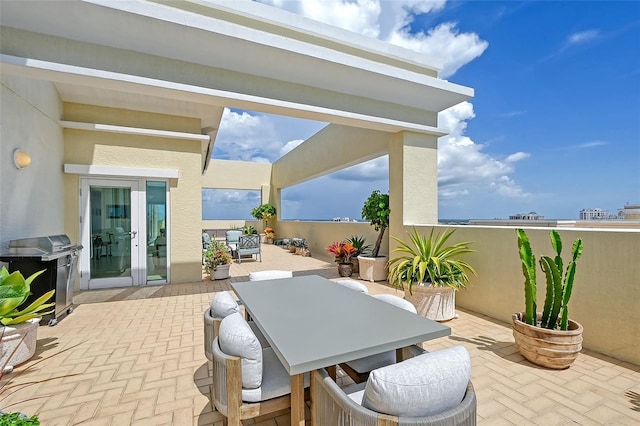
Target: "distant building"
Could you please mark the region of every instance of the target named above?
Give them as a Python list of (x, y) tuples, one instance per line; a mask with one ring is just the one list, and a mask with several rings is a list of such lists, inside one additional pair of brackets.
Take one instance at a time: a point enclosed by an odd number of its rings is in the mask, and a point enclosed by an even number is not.
[(509, 220), (544, 220), (544, 216), (540, 215), (539, 215), (535, 212), (529, 212), (531, 213), (523, 214), (519, 214), (511, 215), (509, 216)]
[(599, 220), (614, 219), (617, 217), (610, 214), (609, 210), (603, 210), (599, 208), (589, 208), (580, 210), (579, 215), (580, 220)]
[(624, 207), (618, 213), (618, 218), (628, 220), (640, 220), (640, 204), (632, 204), (626, 203)]

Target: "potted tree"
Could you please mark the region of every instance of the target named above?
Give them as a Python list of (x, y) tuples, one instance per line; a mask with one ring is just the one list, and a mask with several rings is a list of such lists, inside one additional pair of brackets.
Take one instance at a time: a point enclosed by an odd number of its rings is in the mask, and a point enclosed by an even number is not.
[(528, 236), (523, 229), (516, 229), (520, 259), (525, 280), (525, 311), (513, 315), (513, 332), (516, 345), (523, 356), (534, 364), (553, 369), (566, 369), (574, 362), (582, 348), (582, 325), (568, 318), (568, 303), (571, 296), (576, 270), (576, 261), (582, 255), (583, 243), (578, 237), (573, 244), (570, 261), (563, 272), (562, 245), (559, 233), (555, 230), (550, 231), (551, 244), (555, 252), (555, 257), (540, 256), (539, 263), (546, 279), (546, 292), (543, 313), (537, 312), (536, 258), (533, 254)]
[(469, 273), (476, 275), (475, 270), (466, 262), (458, 258), (460, 255), (475, 251), (468, 247), (471, 242), (460, 242), (450, 245), (446, 243), (456, 230), (446, 230), (436, 235), (433, 227), (428, 237), (421, 234), (414, 228), (408, 235), (410, 239), (409, 243), (394, 237), (399, 245), (394, 251), (401, 254), (389, 261), (389, 282), (395, 287), (405, 287), (405, 299), (409, 300), (416, 308), (419, 314), (431, 319), (439, 321), (446, 321), (455, 317), (455, 292), (469, 284)]
[(204, 256), (206, 268), (210, 275), (211, 280), (227, 279), (230, 275), (230, 268), (232, 261), (232, 257), (228, 246), (221, 241), (213, 240), (205, 252)]
[(31, 284), (44, 270), (35, 273), (26, 278), (18, 270), (10, 274), (4, 266), (0, 271), (0, 322), (2, 326), (0, 334), (1, 338), (0, 345), (0, 368), (12, 367), (28, 360), (34, 355), (37, 341), (37, 329), (42, 316), (53, 312), (54, 303), (47, 303), (53, 296), (56, 290), (51, 290), (34, 301), (25, 308), (20, 310), (19, 308), (27, 299), (31, 293), (30, 288)]
[(388, 194), (383, 194), (378, 190), (374, 190), (364, 204), (362, 211), (362, 218), (370, 222), (374, 229), (379, 232), (376, 242), (370, 256), (361, 255), (357, 257), (359, 264), (359, 275), (361, 279), (371, 281), (383, 281), (387, 279), (387, 272), (386, 268), (387, 264), (388, 256), (380, 256), (379, 252), (385, 231), (389, 225), (390, 208)]
[(253, 208), (251, 212), (251, 216), (258, 220), (262, 220), (265, 228), (267, 225), (267, 221), (272, 218), (276, 217), (276, 208), (272, 204), (266, 203), (260, 205)]

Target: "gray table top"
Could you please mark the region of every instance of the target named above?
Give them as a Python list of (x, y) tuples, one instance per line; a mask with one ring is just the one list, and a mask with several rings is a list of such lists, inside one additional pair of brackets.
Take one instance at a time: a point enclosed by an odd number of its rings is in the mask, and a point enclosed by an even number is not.
[(271, 345), (280, 360), (291, 375), (302, 373), (425, 341), (452, 334), (449, 327), (381, 301), (370, 296), (336, 284), (320, 276), (299, 276), (294, 278), (232, 283), (231, 286)]

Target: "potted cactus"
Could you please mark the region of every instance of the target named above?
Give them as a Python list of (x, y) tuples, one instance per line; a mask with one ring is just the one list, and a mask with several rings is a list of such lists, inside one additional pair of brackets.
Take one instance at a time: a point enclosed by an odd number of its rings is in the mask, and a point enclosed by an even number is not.
[(513, 331), (516, 345), (523, 356), (534, 364), (553, 369), (567, 369), (574, 361), (582, 348), (582, 326), (568, 317), (568, 305), (572, 292), (576, 269), (576, 262), (583, 252), (583, 242), (579, 238), (573, 243), (570, 262), (563, 271), (562, 244), (559, 233), (555, 230), (550, 231), (551, 244), (555, 252), (555, 257), (541, 256), (538, 262), (546, 278), (546, 295), (542, 313), (537, 311), (536, 259), (532, 251), (528, 237), (524, 229), (516, 229), (519, 251), (525, 282), (525, 311), (513, 314)]
[(31, 294), (30, 288), (31, 284), (44, 270), (34, 273), (25, 279), (20, 271), (9, 272), (4, 266), (0, 271), (0, 338), (0, 367), (3, 371), (7, 367), (12, 367), (28, 360), (34, 355), (37, 339), (37, 329), (42, 316), (54, 311), (54, 303), (46, 303), (54, 296), (55, 290), (51, 290), (40, 297), (23, 309), (19, 309)]

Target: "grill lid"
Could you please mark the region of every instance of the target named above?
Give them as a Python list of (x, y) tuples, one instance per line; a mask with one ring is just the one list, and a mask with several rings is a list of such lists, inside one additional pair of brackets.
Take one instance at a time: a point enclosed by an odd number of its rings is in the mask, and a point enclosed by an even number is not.
[(16, 256), (41, 257), (44, 260), (53, 258), (64, 255), (70, 252), (74, 252), (82, 249), (82, 245), (72, 245), (70, 239), (66, 234), (36, 237), (11, 240), (9, 244), (8, 254)]

